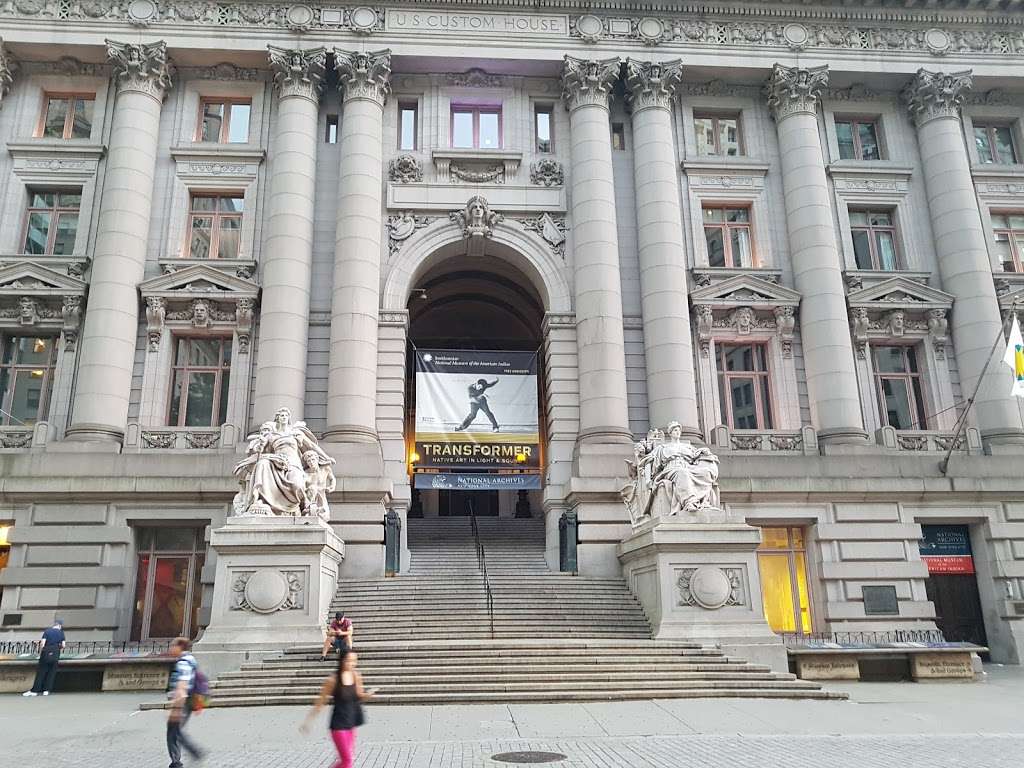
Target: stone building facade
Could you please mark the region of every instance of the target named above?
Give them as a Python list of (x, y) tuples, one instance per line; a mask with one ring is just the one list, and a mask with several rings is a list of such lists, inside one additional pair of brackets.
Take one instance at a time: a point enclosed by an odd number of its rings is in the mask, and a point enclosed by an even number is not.
[[(968, 592), (993, 659), (1018, 663), (1024, 650), (1024, 425), (1002, 358), (1004, 323), (1024, 296), (1024, 20), (1018, 0), (879, 3), (859, 9), (839, 2), (715, 4), (678, 10), (677, 3), (465, 2), (456, 0), (378, 5), (150, 0), (2, 0), (0, 9), (0, 349), (0, 519), (11, 549), (1, 577), (0, 637), (32, 637), (59, 612), (76, 639), (144, 639), (200, 630), (208, 617), (215, 567), (205, 543), (229, 513), (244, 436), (283, 405), (304, 420), (339, 464), (331, 525), (347, 545), (342, 576), (384, 575), (384, 514), (437, 514), (441, 500), (409, 489), (409, 342), (504, 336), (543, 353), (544, 487), (528, 499), (547, 520), (550, 564), (558, 568), (559, 521), (576, 516), (582, 574), (620, 575), (617, 547), (630, 526), (619, 496), (633, 439), (674, 419), (722, 457), (722, 499), (732, 517), (765, 528), (761, 578), (778, 630), (822, 632), (954, 628), (945, 588)], [(970, 544), (973, 575), (952, 588), (921, 557), (930, 535)], [(479, 194), (487, 201), (487, 226), (472, 232), (453, 215)], [(500, 496), (498, 514), (510, 514), (517, 499)]]

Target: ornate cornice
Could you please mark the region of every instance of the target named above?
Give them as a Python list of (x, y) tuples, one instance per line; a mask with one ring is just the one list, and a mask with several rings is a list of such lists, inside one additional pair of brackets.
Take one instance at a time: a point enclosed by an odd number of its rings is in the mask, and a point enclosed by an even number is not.
[(339, 77), (339, 88), (342, 92), (344, 101), (359, 99), (367, 99), (372, 100), (383, 106), (390, 92), (391, 60), (391, 51), (387, 49), (370, 52), (351, 52), (342, 50), (334, 49), (335, 67)]
[(140, 92), (162, 101), (170, 87), (173, 68), (167, 56), (166, 43), (162, 41), (147, 44), (121, 43), (107, 39), (106, 43), (108, 56), (113, 66), (113, 72), (119, 92), (132, 91)]
[(268, 58), (274, 74), (274, 83), (280, 98), (301, 97), (317, 102), (321, 92), (326, 61), (326, 49), (322, 47), (307, 50), (289, 49), (268, 45)]
[(617, 57), (601, 60), (575, 58), (565, 55), (562, 76), (563, 98), (568, 109), (572, 110), (584, 105), (593, 105), (608, 109), (609, 97), (620, 70), (621, 60)]
[(2, 105), (3, 98), (9, 90), (13, 82), (14, 75), (17, 70), (18, 66), (12, 55), (7, 52), (4, 46), (2, 37), (0, 40), (0, 105)]
[(627, 59), (625, 80), (628, 103), (634, 112), (651, 107), (668, 109), (682, 77), (682, 63), (679, 59), (666, 62), (649, 62)]
[(766, 86), (767, 103), (777, 122), (795, 113), (806, 113), (815, 114), (820, 95), (828, 85), (828, 65), (809, 68), (788, 67), (775, 63)]
[(914, 79), (906, 85), (900, 95), (916, 125), (920, 126), (933, 119), (944, 117), (959, 118), (959, 110), (965, 96), (965, 92), (972, 87), (972, 75), (970, 70), (952, 73), (932, 72), (922, 68), (918, 70)]

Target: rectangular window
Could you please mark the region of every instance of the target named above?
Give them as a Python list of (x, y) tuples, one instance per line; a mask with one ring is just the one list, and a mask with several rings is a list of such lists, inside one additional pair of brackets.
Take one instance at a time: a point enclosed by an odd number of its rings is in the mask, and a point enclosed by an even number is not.
[(884, 424), (898, 430), (927, 429), (920, 372), (915, 348), (911, 346), (873, 346), (874, 375)]
[(36, 137), (66, 139), (88, 139), (91, 134), (94, 106), (94, 94), (45, 94), (43, 111), (35, 135)]
[(551, 153), (553, 150), (553, 107), (550, 105), (536, 105), (534, 114), (535, 136), (535, 144), (536, 152), (541, 153)]
[(626, 147), (625, 128), (624, 123), (618, 122), (613, 122), (611, 125), (611, 141), (613, 150), (624, 151)]
[(218, 196), (210, 195), (193, 195), (191, 201), (188, 232), (188, 250), (185, 257), (197, 259), (209, 259), (213, 258), (230, 259), (238, 258), (240, 241), (240, 234), (243, 206), (243, 197), (239, 194)]
[(980, 162), (986, 164), (1013, 164), (1018, 163), (1012, 128), (1008, 125), (987, 124), (974, 123), (974, 138)]
[(24, 253), (39, 255), (73, 255), (79, 216), (81, 197), (80, 191), (36, 190), (29, 192), (29, 204), (26, 214), (24, 246)]
[(840, 156), (841, 159), (864, 160), (881, 160), (877, 121), (873, 120), (841, 120), (837, 119), (835, 124)]
[(773, 429), (771, 404), (770, 387), (766, 345), (761, 344), (733, 344), (723, 343), (717, 345), (719, 390), (722, 422), (734, 429)]
[(338, 140), (338, 130), (339, 124), (338, 115), (334, 114), (329, 114), (326, 116), (325, 139), (325, 143), (332, 144), (336, 144)]
[(138, 529), (138, 552), (137, 575), (131, 639), (137, 641), (172, 638), (178, 636), (195, 637), (198, 632), (198, 613), (202, 596), (201, 573), (205, 560), (205, 545), (202, 528), (143, 527)]
[(458, 148), (497, 149), (502, 147), (501, 128), (501, 107), (465, 106), (453, 106), (451, 116), (451, 147)]
[(991, 217), (993, 225), (993, 232), (996, 253), (1004, 272), (1024, 272), (1024, 213), (993, 213)]
[(812, 628), (807, 571), (805, 533), (802, 527), (766, 527), (761, 529), (762, 542), (758, 548), (758, 560), (765, 616), (772, 630), (779, 633), (794, 633), (811, 634)]
[(231, 359), (231, 338), (207, 336), (203, 337), (176, 337), (175, 359), (172, 373), (171, 398), (168, 422), (169, 426), (190, 427), (220, 427), (226, 419)]
[(893, 211), (879, 211), (849, 210), (849, 219), (857, 268), (864, 270), (895, 271), (899, 269), (896, 230)]
[(13, 426), (32, 425), (47, 417), (51, 388), (56, 357), (56, 337), (20, 336), (0, 336), (0, 424)]
[(727, 115), (695, 113), (694, 118), (698, 154), (702, 156), (739, 156), (744, 154), (742, 145), (740, 127), (740, 118), (738, 114)]
[(398, 107), (399, 113), (399, 127), (398, 148), (401, 150), (415, 150), (417, 146), (418, 110), (416, 102), (401, 102)]
[(703, 212), (704, 230), (710, 267), (754, 267), (752, 247), (751, 217), (750, 209), (745, 207), (704, 207)]
[(248, 143), (251, 104), (250, 100), (202, 99), (200, 107), (200, 117), (197, 128), (195, 140), (202, 142), (225, 143)]

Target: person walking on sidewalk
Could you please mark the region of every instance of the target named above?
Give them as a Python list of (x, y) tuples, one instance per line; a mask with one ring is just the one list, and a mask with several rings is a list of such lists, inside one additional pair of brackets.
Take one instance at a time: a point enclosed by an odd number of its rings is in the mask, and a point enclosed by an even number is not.
[(63, 619), (57, 618), (52, 626), (44, 631), (41, 639), (37, 642), (40, 647), (40, 654), (33, 687), (22, 696), (31, 697), (41, 694), (47, 696), (53, 690), (61, 652), (66, 646), (66, 638), (63, 629)]
[(170, 705), (167, 723), (166, 739), (170, 762), (169, 768), (182, 768), (181, 755), (182, 746), (196, 762), (201, 760), (206, 752), (184, 734), (183, 730), (192, 712), (192, 694), (200, 674), (197, 663), (191, 652), (191, 641), (184, 637), (178, 637), (171, 643), (170, 652), (176, 661), (169, 683), (168, 694)]
[(343, 611), (338, 611), (328, 627), (320, 661), (325, 661), (329, 650), (333, 647), (341, 653), (352, 649), (353, 627), (351, 620), (346, 617)]
[(332, 768), (352, 768), (355, 757), (355, 730), (365, 722), (362, 706), (362, 702), (372, 698), (374, 690), (364, 690), (362, 678), (356, 667), (357, 658), (355, 653), (343, 648), (340, 652), (337, 671), (325, 679), (316, 702), (300, 727), (302, 733), (308, 733), (310, 723), (325, 705), (329, 698), (333, 697), (333, 707), (329, 727), (332, 740), (339, 756)]

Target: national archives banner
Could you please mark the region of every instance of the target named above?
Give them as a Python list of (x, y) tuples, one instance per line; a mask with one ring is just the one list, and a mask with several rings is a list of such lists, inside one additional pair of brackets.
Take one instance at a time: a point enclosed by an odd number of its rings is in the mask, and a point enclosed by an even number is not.
[[(537, 357), (536, 352), (517, 352), (419, 349), (415, 351), (416, 381), (415, 451), (419, 456), (414, 469), (448, 473), (511, 473), (525, 470), (537, 473), (540, 469), (538, 412)], [(487, 482), (482, 477), (476, 480), (476, 484)], [(503, 487), (526, 487), (512, 484)], [(418, 476), (417, 487), (422, 485)]]

